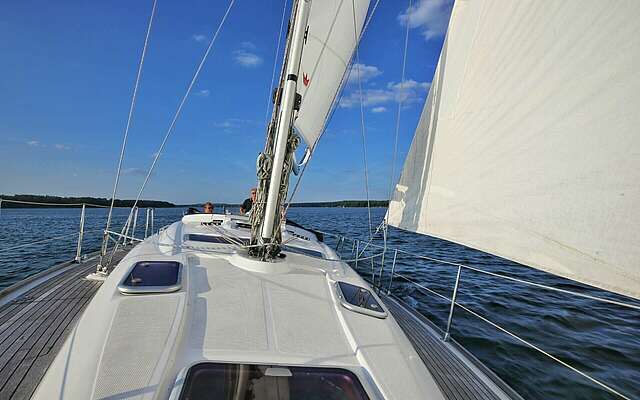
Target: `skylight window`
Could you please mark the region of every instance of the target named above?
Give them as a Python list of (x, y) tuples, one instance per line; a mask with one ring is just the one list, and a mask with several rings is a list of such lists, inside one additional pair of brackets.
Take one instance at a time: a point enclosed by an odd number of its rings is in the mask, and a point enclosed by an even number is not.
[(369, 398), (355, 374), (348, 370), (335, 368), (297, 367), (290, 367), (263, 365), (208, 363), (202, 363), (194, 366), (188, 371), (180, 398), (184, 400), (225, 400), (229, 399), (248, 400), (368, 400)]

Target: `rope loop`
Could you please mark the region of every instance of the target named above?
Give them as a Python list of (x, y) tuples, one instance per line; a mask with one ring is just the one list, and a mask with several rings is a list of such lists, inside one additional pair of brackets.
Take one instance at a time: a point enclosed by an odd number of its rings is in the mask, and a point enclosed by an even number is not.
[(257, 178), (260, 180), (268, 179), (270, 175), (272, 167), (272, 158), (264, 153), (260, 152), (258, 156), (256, 163), (257, 174)]

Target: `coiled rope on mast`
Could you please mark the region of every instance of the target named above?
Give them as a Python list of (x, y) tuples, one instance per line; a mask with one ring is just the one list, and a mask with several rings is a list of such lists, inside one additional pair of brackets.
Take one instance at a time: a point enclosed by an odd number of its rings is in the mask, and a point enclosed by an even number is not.
[[(281, 70), (278, 89), (275, 93), (273, 99), (272, 120), (268, 123), (264, 150), (259, 154), (256, 165), (258, 182), (256, 196), (250, 216), (251, 227), (251, 239), (248, 253), (257, 258), (264, 260), (276, 257), (280, 250), (281, 236), (281, 215), (279, 211), (272, 229), (270, 242), (264, 243), (262, 236), (262, 225), (264, 221), (275, 152), (275, 148), (278, 125), (277, 119), (280, 113), (281, 101), (285, 79), (285, 73), (289, 59), (289, 53), (291, 42), (291, 35), (295, 21), (294, 17), (299, 3), (295, 2), (292, 8), (290, 23), (285, 43), (285, 55)], [(291, 127), (288, 133), (286, 148), (282, 168), (282, 179), (278, 188), (277, 200), (278, 208), (286, 201), (289, 182), (288, 178), (293, 167), (295, 151), (299, 143), (300, 139)], [(279, 50), (286, 7), (284, 7), (282, 17), (278, 43)], [(277, 51), (273, 69), (274, 74), (277, 64)], [(295, 113), (291, 113), (291, 125), (292, 125)]]

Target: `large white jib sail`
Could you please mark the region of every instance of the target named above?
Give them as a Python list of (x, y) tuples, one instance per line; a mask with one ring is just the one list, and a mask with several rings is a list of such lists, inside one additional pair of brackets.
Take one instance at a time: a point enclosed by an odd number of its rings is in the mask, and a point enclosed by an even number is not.
[(389, 207), (388, 220), (391, 225), (460, 243), (567, 278), (640, 299), (640, 17), (640, 1), (583, 1), (579, 0), (511, 1), (476, 0), (455, 2), (447, 35), (430, 92), (400, 178)]
[(361, 34), (369, 5), (370, 0), (313, 0), (309, 16), (308, 29), (305, 46), (303, 50), (298, 81), (297, 90), (302, 96), (302, 103), (296, 119), (294, 125), (309, 147), (313, 147), (324, 129), (328, 115), (332, 107), (353, 53)]

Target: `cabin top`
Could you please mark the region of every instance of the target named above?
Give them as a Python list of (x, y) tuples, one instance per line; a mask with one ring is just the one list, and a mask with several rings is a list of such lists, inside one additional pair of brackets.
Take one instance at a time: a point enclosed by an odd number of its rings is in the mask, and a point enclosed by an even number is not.
[(135, 247), (116, 267), (103, 284), (58, 355), (38, 389), (34, 398), (44, 398), (53, 391), (64, 393), (65, 398), (99, 399), (126, 394), (133, 398), (185, 398), (206, 389), (207, 383), (231, 376), (233, 382), (226, 390), (244, 390), (258, 398), (279, 398), (263, 396), (276, 387), (298, 396), (303, 387), (316, 389), (315, 394), (333, 395), (319, 390), (336, 390), (344, 399), (411, 398), (442, 398), (435, 382), (396, 322), (387, 313), (379, 298), (360, 277), (312, 232), (293, 225), (283, 225), (283, 257), (274, 262), (261, 262), (248, 258), (242, 246), (250, 235), (247, 217), (216, 214), (188, 215)]

